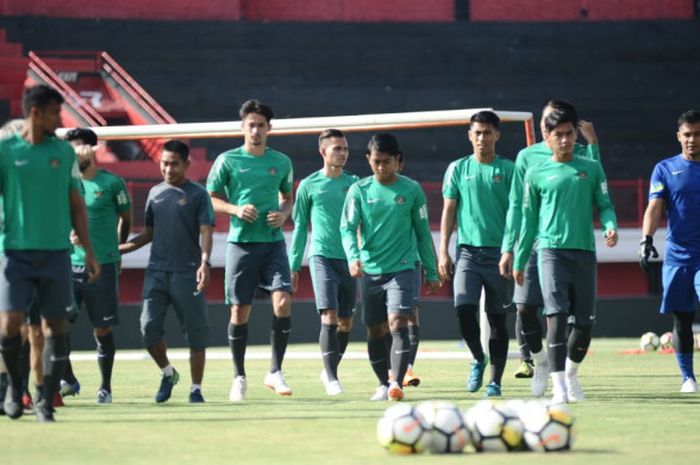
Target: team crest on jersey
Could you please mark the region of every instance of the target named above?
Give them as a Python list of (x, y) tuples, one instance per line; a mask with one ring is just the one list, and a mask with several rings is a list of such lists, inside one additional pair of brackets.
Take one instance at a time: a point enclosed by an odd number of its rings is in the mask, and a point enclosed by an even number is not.
[(95, 191), (94, 193), (94, 197), (97, 198), (102, 198), (104, 194), (103, 191)]
[(183, 197), (178, 198), (176, 202), (178, 205), (183, 206), (187, 205), (188, 202), (186, 197), (183, 196)]
[(342, 188), (342, 192), (346, 195), (349, 190), (349, 186), (344, 187)]
[(56, 169), (60, 167), (60, 160), (55, 158), (53, 159), (51, 159), (50, 162), (51, 166)]
[(587, 172), (582, 170), (577, 173), (577, 176), (582, 180), (587, 179), (588, 175), (588, 173)]
[(268, 171), (271, 177), (272, 176), (276, 176), (278, 172), (276, 168), (274, 167), (270, 167)]
[(401, 196), (402, 195), (398, 195), (395, 197), (395, 201), (398, 205), (402, 205), (405, 204), (406, 200), (405, 197)]
[(494, 183), (498, 183), (502, 182), (503, 178), (499, 175), (497, 174), (492, 177)]

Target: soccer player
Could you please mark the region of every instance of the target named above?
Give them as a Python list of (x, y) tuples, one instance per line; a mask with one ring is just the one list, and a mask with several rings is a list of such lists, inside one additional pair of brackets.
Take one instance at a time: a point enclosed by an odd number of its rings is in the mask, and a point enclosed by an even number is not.
[[(368, 330), (368, 350), (370, 362), (380, 384), (371, 400), (401, 400), (404, 396), (402, 385), (411, 351), (407, 325), (413, 309), (415, 293), (415, 266), (416, 246), (426, 272), (427, 286), (434, 291), (438, 285), (435, 257), (429, 225), (425, 194), (418, 183), (398, 173), (400, 148), (395, 137), (387, 132), (372, 137), (368, 144), (366, 157), (374, 174), (352, 185), (344, 203), (341, 225), (342, 240), (351, 275), (358, 278), (364, 322)], [(389, 385), (386, 335), (389, 330), (392, 338), (390, 359), (393, 381)]]
[[(454, 302), (459, 322), (460, 332), (472, 353), (473, 359), (467, 385), (468, 392), (476, 392), (481, 388), (487, 360), (481, 342), (478, 318), (480, 297), (483, 287), (486, 297), (486, 314), (490, 327), (489, 347), (491, 368), (490, 381), (486, 388), (486, 396), (491, 397), (501, 396), (501, 381), (507, 358), (509, 337), (506, 325), (506, 311), (512, 304), (513, 284), (499, 273), (500, 250), (508, 207), (508, 199), (514, 168), (513, 162), (497, 154), (495, 149), (496, 143), (500, 137), (500, 118), (492, 111), (481, 111), (473, 115), (470, 120), (468, 136), (473, 148), (473, 154), (452, 162), (445, 173), (443, 184), (444, 201), (442, 214), (438, 269), (443, 282), (454, 278)], [(458, 226), (458, 245), (456, 268), (451, 259), (448, 249), (455, 222)]]
[(359, 179), (356, 175), (343, 171), (349, 155), (347, 139), (339, 129), (327, 129), (319, 135), (319, 151), (323, 159), (323, 168), (311, 174), (299, 183), (293, 210), (294, 227), (289, 255), (293, 291), (297, 291), (300, 268), (307, 239), (308, 224), (312, 224), (312, 240), (308, 258), (317, 309), (321, 317), (321, 326), (319, 341), (324, 367), (320, 377), (328, 395), (339, 395), (342, 391), (337, 372), (339, 362), (348, 344), (356, 298), (356, 280), (350, 276), (340, 234), (342, 206), (350, 186)]
[[(573, 155), (578, 121), (575, 112), (556, 110), (545, 118), (545, 140), (553, 151), (551, 158), (528, 170), (525, 177), (520, 240), (516, 250), (512, 274), (518, 285), (523, 286), (526, 266), (536, 239), (537, 243), (542, 292), (547, 322), (547, 357), (553, 383), (553, 402), (578, 402), (585, 398), (578, 379), (578, 367), (583, 360), (590, 344), (592, 326), (595, 320), (596, 268), (595, 243), (593, 228), (593, 206), (598, 207), (607, 247), (615, 246), (618, 238), (615, 212), (609, 196), (606, 178), (601, 163)], [(567, 339), (567, 319), (573, 316), (573, 325)]]
[[(80, 307), (84, 305), (94, 329), (93, 333), (97, 348), (97, 360), (101, 378), (101, 382), (97, 394), (97, 403), (104, 404), (112, 403), (111, 378), (115, 355), (115, 344), (112, 329), (118, 322), (118, 277), (121, 258), (118, 245), (127, 241), (130, 232), (132, 215), (130, 198), (124, 180), (110, 172), (97, 167), (95, 159), (96, 134), (88, 129), (78, 128), (68, 131), (65, 138), (75, 147), (83, 186), (88, 218), (88, 231), (92, 241), (96, 257), (101, 266), (100, 278), (94, 282), (88, 283), (85, 268), (85, 253), (76, 236), (72, 233), (73, 251), (71, 255), (76, 314), (80, 311)], [(65, 396), (78, 394), (80, 385), (73, 372), (70, 360), (68, 360), (66, 372), (61, 384), (61, 394)]]
[(61, 105), (64, 101), (59, 91), (44, 85), (38, 85), (24, 90), (22, 105), (25, 123), (21, 133), (0, 141), (0, 192), (2, 196), (3, 227), (2, 246), (4, 254), (0, 261), (0, 346), (8, 373), (9, 385), (4, 405), (5, 413), (12, 419), (19, 418), (23, 412), (21, 401), (21, 378), (18, 365), (21, 343), (20, 329), (26, 312), (33, 301), (41, 313), (45, 341), (44, 348), (43, 399), (35, 404), (37, 420), (43, 422), (55, 421), (51, 402), (59, 388), (59, 382), (67, 361), (66, 314), (72, 303), (69, 248), (69, 234), (72, 226), (85, 248), (87, 269), (90, 279), (96, 279), (100, 272), (99, 265), (94, 256), (87, 230), (86, 210), (80, 193), (80, 180), (74, 151), (70, 144), (55, 137), (54, 133), (60, 122)]
[(189, 180), (186, 171), (190, 164), (188, 145), (178, 140), (170, 140), (164, 144), (160, 159), (160, 168), (164, 181), (150, 189), (145, 208), (145, 230), (118, 247), (121, 253), (128, 253), (152, 242), (144, 283), (143, 295), (144, 301), (140, 319), (142, 336), (147, 350), (163, 373), (159, 389), (155, 397), (157, 403), (166, 402), (171, 396), (173, 387), (179, 382), (179, 375), (168, 359), (163, 327), (168, 306), (172, 304), (179, 322), (185, 332), (190, 350), (190, 370), (192, 383), (189, 395), (189, 403), (204, 403), (201, 386), (205, 364), (205, 352), (208, 342), (209, 325), (204, 292), (209, 284), (214, 214), (208, 194), (202, 186)]
[(270, 122), (274, 115), (272, 109), (256, 100), (248, 100), (239, 108), (245, 144), (218, 156), (208, 176), (207, 185), (215, 211), (231, 216), (226, 255), (225, 282), (226, 303), (230, 305), (231, 316), (228, 335), (235, 371), (230, 396), (231, 401), (245, 401), (247, 386), (245, 359), (248, 336), (248, 321), (253, 300), (258, 287), (271, 293), (273, 316), (271, 328), (272, 353), (270, 370), (263, 383), (279, 395), (288, 396), (293, 394), (282, 373), (282, 364), (291, 330), (291, 277), (285, 242), (281, 227), (291, 214), (293, 203), (293, 172), (290, 159), (285, 155), (268, 147), (266, 143), (271, 126)]
[(665, 211), (668, 220), (668, 225), (662, 271), (663, 292), (660, 313), (673, 315), (673, 345), (681, 375), (681, 393), (695, 393), (698, 389), (693, 367), (694, 340), (692, 326), (700, 293), (700, 112), (690, 109), (679, 116), (677, 138), (681, 146), (681, 153), (656, 164), (651, 177), (649, 203), (644, 216), (642, 231), (643, 236), (640, 247), (640, 263), (646, 271), (650, 257), (659, 257), (652, 241)]
[[(534, 376), (532, 383), (532, 394), (536, 397), (542, 396), (546, 392), (549, 373), (546, 352), (542, 351), (542, 329), (538, 314), (543, 303), (538, 274), (536, 247), (527, 263), (523, 286), (516, 283), (513, 300), (517, 307), (516, 322), (516, 337), (521, 353), (521, 364), (516, 373), (516, 377), (529, 378)], [(543, 141), (523, 149), (517, 155), (513, 180), (509, 197), (509, 205), (503, 242), (501, 249), (502, 254), (499, 266), (502, 275), (512, 279), (513, 251), (519, 235), (521, 224), (521, 207), (523, 192), (523, 181), (526, 171), (542, 162), (551, 158), (552, 150), (544, 139)], [(591, 122), (579, 120), (579, 129), (588, 145), (574, 144), (574, 155), (599, 161), (600, 156), (597, 136)], [(545, 118), (553, 111), (560, 110), (578, 114), (572, 104), (563, 100), (550, 100), (543, 109), (540, 127), (543, 136), (546, 140)]]

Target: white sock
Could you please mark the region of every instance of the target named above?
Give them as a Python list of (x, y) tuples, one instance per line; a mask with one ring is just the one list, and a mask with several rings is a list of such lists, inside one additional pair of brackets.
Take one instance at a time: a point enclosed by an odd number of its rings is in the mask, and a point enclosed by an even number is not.
[(566, 392), (565, 373), (562, 371), (558, 372), (554, 372), (550, 373), (553, 384), (553, 389), (562, 392)]
[(162, 368), (161, 369), (161, 370), (165, 376), (172, 376), (174, 372), (174, 367), (170, 364), (168, 364), (168, 365)]
[(535, 353), (531, 352), (532, 359), (534, 360), (536, 366), (541, 365), (539, 366), (545, 365), (548, 363), (547, 358), (547, 354), (545, 350), (544, 349), (539, 352)]
[(195, 392), (196, 390), (200, 390), (201, 392), (201, 385), (199, 384), (192, 384), (190, 390), (190, 392)]
[(566, 359), (565, 368), (565, 372), (567, 377), (573, 377), (577, 376), (580, 363), (575, 362), (568, 358)]

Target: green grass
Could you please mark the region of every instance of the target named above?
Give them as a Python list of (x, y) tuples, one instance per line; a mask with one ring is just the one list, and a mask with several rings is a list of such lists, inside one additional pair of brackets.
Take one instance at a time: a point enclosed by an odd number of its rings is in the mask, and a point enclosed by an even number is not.
[[(66, 399), (67, 406), (58, 410), (56, 425), (39, 425), (31, 415), (14, 422), (0, 416), (0, 450), (3, 464), (137, 464), (142, 465), (172, 463), (190, 464), (356, 464), (393, 463), (450, 464), (465, 463), (496, 464), (506, 460), (526, 464), (618, 464), (695, 463), (700, 455), (700, 395), (679, 395), (680, 381), (673, 355), (620, 355), (619, 350), (636, 346), (636, 340), (594, 340), (592, 351), (580, 370), (587, 401), (574, 407), (580, 434), (572, 452), (552, 454), (530, 453), (391, 457), (378, 445), (375, 436), (375, 423), (388, 404), (367, 402), (376, 384), (367, 360), (343, 360), (340, 371), (345, 393), (337, 398), (327, 398), (319, 380), (321, 360), (285, 360), (285, 372), (295, 394), (289, 398), (278, 398), (261, 384), (269, 362), (248, 360), (249, 399), (244, 405), (227, 402), (232, 370), (230, 360), (209, 360), (205, 376), (204, 392), (207, 404), (193, 405), (186, 403), (189, 385), (186, 360), (174, 362), (183, 376), (170, 401), (158, 406), (152, 401), (159, 382), (159, 373), (151, 361), (116, 361), (114, 381), (114, 404), (103, 407), (94, 404), (98, 380), (96, 363), (82, 360), (73, 364), (84, 389), (79, 397)], [(469, 394), (463, 389), (467, 368), (467, 360), (419, 360), (415, 368), (424, 382), (417, 388), (407, 388), (408, 403), (437, 398), (451, 400), (464, 410), (483, 397), (483, 393)], [(509, 361), (503, 386), (505, 398), (528, 398), (530, 382), (513, 378), (516, 361)], [(460, 351), (456, 343), (423, 341), (420, 349)], [(292, 346), (289, 351), (316, 350), (315, 344)], [(363, 344), (352, 344), (350, 350), (364, 350)], [(249, 352), (270, 350), (256, 347)]]

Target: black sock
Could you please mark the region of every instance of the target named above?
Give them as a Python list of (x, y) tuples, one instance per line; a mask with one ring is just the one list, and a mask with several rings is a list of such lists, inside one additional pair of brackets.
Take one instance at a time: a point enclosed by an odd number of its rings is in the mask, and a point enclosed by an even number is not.
[(111, 332), (106, 335), (100, 337), (96, 336), (95, 339), (97, 346), (98, 364), (101, 375), (101, 382), (100, 389), (103, 389), (111, 393), (111, 384), (112, 372), (115, 356), (115, 344), (113, 332)]
[(531, 354), (527, 342), (522, 334), (522, 320), (520, 314), (516, 311), (515, 332), (515, 336), (516, 340), (520, 354), (520, 359), (524, 361), (531, 361)]
[(29, 389), (30, 385), (29, 379), (31, 370), (31, 346), (28, 339), (22, 343), (19, 358), (19, 365), (21, 380), (21, 388), (23, 393), (30, 393)]
[(42, 385), (35, 385), (35, 393), (33, 399), (34, 404), (39, 403), (44, 397), (44, 386)]
[(478, 313), (478, 309), (477, 305), (463, 305), (457, 307), (457, 314), (460, 328), (460, 332), (463, 338), (471, 352), (474, 359), (480, 361), (484, 361), (484, 354), (480, 339), (480, 329), (477, 317)]
[(410, 365), (414, 365), (420, 340), (420, 333), (418, 325), (408, 325), (408, 335), (410, 343), (410, 347), (411, 349), (409, 363)]
[(588, 325), (575, 325), (568, 325), (571, 326), (568, 339), (568, 356), (573, 362), (580, 363), (582, 362), (586, 355), (591, 342), (591, 338), (592, 326)]
[(490, 327), (489, 350), (491, 358), (491, 382), (501, 385), (502, 378), (506, 363), (508, 351), (509, 336), (506, 325), (506, 317), (505, 313), (487, 313), (487, 317), (489, 322)]
[(273, 319), (271, 327), (271, 336), (270, 336), (272, 351), (270, 370), (271, 373), (281, 370), (282, 364), (286, 350), (291, 329), (291, 317), (279, 317), (273, 316)]
[(368, 346), (368, 355), (373, 370), (381, 385), (388, 385), (388, 362), (387, 349), (384, 336), (380, 339), (374, 340), (368, 340), (367, 344)]
[(20, 370), (19, 361), (22, 344), (21, 336), (18, 334), (12, 337), (4, 336), (0, 337), (0, 348), (7, 371), (8, 380), (8, 384), (12, 389), (15, 396), (21, 397), (22, 389), (22, 374)]
[(694, 339), (692, 325), (695, 316), (695, 312), (673, 312), (673, 324), (672, 341), (674, 349), (678, 353), (694, 353)]
[(521, 322), (521, 328), (520, 333), (528, 347), (531, 353), (538, 353), (543, 349), (542, 342), (542, 327), (538, 315), (539, 307), (531, 305), (516, 304), (519, 319)]
[(567, 354), (567, 340), (566, 336), (567, 330), (567, 314), (555, 314), (547, 316), (548, 326), (547, 337), (548, 349), (547, 354), (551, 372), (563, 372), (565, 369), (565, 365)]
[[(70, 384), (74, 384), (77, 380), (76, 376), (75, 376), (70, 358), (71, 347), (70, 344), (70, 338), (68, 334), (66, 336), (67, 340), (67, 344), (68, 358), (63, 378), (66, 382)], [(98, 361), (99, 362), (99, 357)]]
[(388, 369), (391, 369), (391, 357), (388, 355), (391, 353), (391, 349), (393, 342), (392, 336), (390, 332), (387, 332), (384, 337), (384, 341), (386, 349), (387, 357), (387, 363)]
[(408, 328), (405, 327), (391, 332), (392, 339), (392, 343), (390, 355), (390, 362), (395, 381), (401, 386), (404, 378), (411, 354), (411, 347)]
[(322, 324), (319, 336), (319, 342), (322, 354), (323, 364), (329, 380), (333, 381), (337, 380), (338, 352), (338, 348), (337, 325), (332, 325)]
[(44, 373), (43, 382), (44, 380), (44, 402), (51, 402), (59, 388), (60, 380), (64, 373), (66, 362), (68, 358), (67, 351), (66, 334), (59, 334), (45, 338), (45, 343), (43, 355)]
[(242, 325), (234, 325), (229, 322), (227, 333), (236, 376), (246, 376), (245, 369), (245, 355), (247, 346), (248, 334), (248, 327), (247, 323)]
[(338, 364), (339, 364), (348, 346), (350, 333), (346, 332), (339, 331), (337, 332), (338, 344)]

